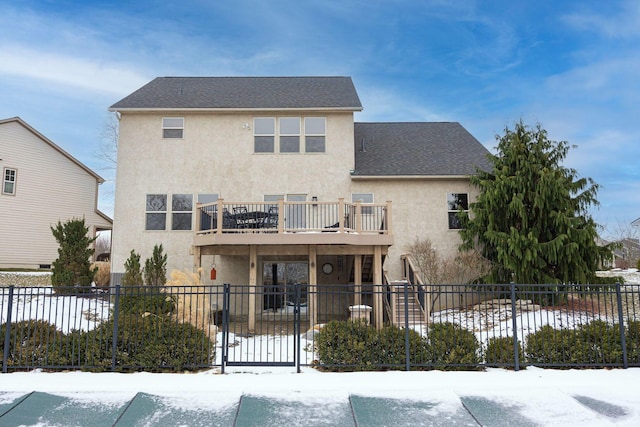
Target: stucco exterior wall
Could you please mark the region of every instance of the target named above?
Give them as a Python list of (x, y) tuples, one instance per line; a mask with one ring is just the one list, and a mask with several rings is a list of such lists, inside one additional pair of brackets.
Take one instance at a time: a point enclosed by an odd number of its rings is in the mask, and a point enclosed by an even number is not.
[(384, 267), (391, 280), (401, 280), (400, 256), (408, 252), (408, 247), (418, 239), (429, 238), (440, 255), (445, 258), (455, 256), (459, 245), (461, 241), (457, 230), (450, 230), (448, 226), (447, 193), (469, 193), (469, 202), (477, 198), (477, 190), (471, 187), (467, 178), (423, 178), (414, 179), (355, 180), (352, 184), (352, 192), (369, 192), (374, 193), (375, 203), (382, 203), (388, 200), (392, 201), (392, 229), (395, 243), (390, 249)]
[[(123, 113), (121, 117), (115, 209), (115, 221), (112, 243), (112, 271), (121, 272), (132, 248), (140, 253), (143, 260), (151, 255), (154, 244), (162, 244), (169, 255), (168, 270), (193, 267), (193, 257), (190, 252), (194, 231), (145, 231), (145, 198), (147, 194), (193, 194), (195, 202), (198, 193), (216, 194), (228, 201), (249, 202), (261, 202), (264, 195), (283, 194), (306, 194), (309, 201), (314, 195), (321, 201), (335, 201), (340, 197), (350, 200), (350, 180), (349, 171), (353, 169), (353, 114), (349, 112), (289, 112), (283, 113), (255, 111), (249, 114), (237, 113), (201, 113), (173, 112), (167, 113)], [(267, 154), (254, 152), (253, 117), (282, 117), (326, 117), (326, 153)], [(184, 117), (184, 134), (182, 139), (162, 139), (162, 117)]]
[(73, 218), (83, 218), (91, 233), (95, 232), (95, 228), (110, 228), (111, 224), (103, 217), (96, 212), (97, 204), (98, 179), (17, 121), (0, 123), (0, 173), (6, 168), (17, 169), (17, 174), (15, 195), (0, 194), (0, 261), (0, 267), (37, 268), (41, 265), (50, 265), (57, 257), (58, 245), (53, 236), (50, 227)]

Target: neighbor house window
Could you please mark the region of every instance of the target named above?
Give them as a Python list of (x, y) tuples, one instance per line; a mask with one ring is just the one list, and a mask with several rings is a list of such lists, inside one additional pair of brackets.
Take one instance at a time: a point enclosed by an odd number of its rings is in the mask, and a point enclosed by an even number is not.
[(447, 196), (448, 222), (448, 229), (461, 229), (462, 227), (460, 221), (457, 217), (458, 212), (463, 211), (468, 212), (469, 207), (468, 202), (468, 193), (448, 193)]
[(279, 132), (280, 136), (279, 140), (280, 144), (279, 151), (282, 153), (299, 153), (300, 149), (300, 118), (296, 117), (284, 117), (279, 119)]
[[(352, 193), (352, 203), (360, 202), (362, 204), (373, 204), (374, 202), (373, 193)], [(362, 206), (361, 209), (362, 214), (372, 214), (374, 209), (370, 206)]]
[(326, 121), (325, 117), (304, 117), (305, 148), (305, 152), (310, 153), (318, 153), (325, 152)]
[(172, 194), (172, 230), (191, 230), (192, 226), (192, 216), (193, 198), (192, 194)]
[(145, 230), (166, 230), (167, 201), (167, 194), (148, 194), (146, 197), (146, 221)]
[(275, 144), (275, 118), (254, 118), (254, 153), (273, 153)]
[(180, 117), (166, 117), (162, 119), (162, 137), (166, 139), (178, 139), (183, 138), (184, 124), (184, 118)]
[(2, 193), (8, 195), (15, 195), (16, 190), (16, 186), (17, 170), (9, 168), (4, 168), (3, 175)]

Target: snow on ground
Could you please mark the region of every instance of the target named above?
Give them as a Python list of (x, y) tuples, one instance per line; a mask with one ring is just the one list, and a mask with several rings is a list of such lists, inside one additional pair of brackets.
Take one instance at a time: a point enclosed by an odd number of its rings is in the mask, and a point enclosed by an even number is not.
[[(38, 371), (6, 374), (0, 376), (2, 390), (14, 396), (34, 390), (72, 397), (80, 402), (98, 399), (106, 404), (121, 404), (140, 392), (154, 395), (176, 409), (223, 408), (236, 404), (243, 395), (268, 397), (282, 401), (298, 402), (313, 407), (337, 405), (348, 400), (349, 396), (363, 396), (410, 401), (430, 402), (435, 405), (429, 410), (446, 416), (461, 408), (461, 399), (488, 399), (503, 407), (516, 408), (523, 415), (543, 425), (561, 425), (592, 426), (613, 425), (640, 426), (640, 400), (636, 388), (640, 380), (640, 369), (614, 370), (548, 370), (533, 368), (517, 372), (491, 368), (486, 372), (444, 372), (440, 371), (412, 372), (323, 373), (308, 368), (298, 375), (290, 368), (243, 368), (220, 376), (215, 370), (192, 374), (164, 374), (142, 373), (129, 374), (72, 372), (62, 373), (46, 373)], [(602, 417), (576, 401), (576, 397), (601, 401), (617, 406), (623, 415), (614, 419)]]
[[(302, 374), (295, 373), (295, 368), (257, 367), (227, 367), (222, 376), (217, 368), (197, 373), (171, 374), (137, 373), (130, 374), (73, 372), (47, 373), (40, 370), (0, 374), (0, 403), (11, 401), (23, 394), (37, 391), (70, 397), (80, 404), (99, 401), (106, 405), (120, 406), (140, 392), (151, 394), (167, 407), (177, 410), (232, 408), (244, 396), (256, 396), (292, 402), (311, 408), (321, 407), (328, 417), (351, 397), (360, 396), (389, 399), (405, 402), (430, 402), (426, 413), (452, 420), (464, 404), (489, 400), (500, 407), (514, 409), (539, 425), (556, 426), (636, 426), (640, 425), (640, 395), (636, 392), (640, 380), (640, 369), (549, 370), (532, 367), (517, 372), (499, 369), (488, 369), (484, 372), (402, 371), (346, 373), (320, 372), (311, 368), (302, 368)], [(15, 314), (27, 318), (35, 313), (49, 313), (58, 304), (78, 308), (74, 312), (77, 319), (89, 312), (107, 313), (108, 305), (90, 306), (102, 300), (92, 299), (74, 302), (73, 297), (63, 297), (47, 294), (26, 298), (17, 305), (23, 308)], [(237, 357), (244, 360), (263, 355), (274, 358), (285, 348), (292, 346), (292, 337), (263, 337), (255, 339), (231, 335), (230, 344), (240, 352)], [(593, 402), (614, 408), (621, 415), (608, 418), (582, 402)], [(510, 319), (502, 319), (490, 329), (501, 334), (508, 333)], [(71, 319), (66, 323), (56, 317), (60, 329), (72, 328), (76, 321)], [(636, 270), (627, 283), (640, 283)], [(542, 320), (538, 313), (537, 318), (525, 320), (537, 325)]]
[[(43, 319), (55, 324), (60, 331), (68, 334), (72, 330), (81, 330), (86, 331), (95, 328), (102, 320), (108, 318), (111, 306), (108, 298), (95, 294), (90, 297), (79, 298), (74, 296), (54, 295), (52, 288), (37, 288), (33, 289), (21, 288), (16, 288), (12, 304), (11, 319), (15, 322), (32, 319)], [(8, 293), (4, 293), (0, 299), (0, 323), (5, 323), (7, 319), (7, 310), (9, 298)]]

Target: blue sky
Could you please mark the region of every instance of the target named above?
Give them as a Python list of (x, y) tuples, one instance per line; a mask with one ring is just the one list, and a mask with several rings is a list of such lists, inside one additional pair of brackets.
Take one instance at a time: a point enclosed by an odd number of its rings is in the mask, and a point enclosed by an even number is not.
[[(0, 21), (0, 119), (17, 115), (107, 179), (111, 174), (95, 156), (109, 106), (157, 76), (246, 76), (351, 75), (365, 110), (355, 115), (358, 121), (458, 121), (490, 150), (496, 145), (495, 136), (521, 118), (528, 124), (541, 123), (553, 140), (565, 140), (578, 146), (570, 151), (566, 164), (602, 186), (597, 196), (602, 205), (590, 213), (610, 232), (640, 216), (640, 2), (633, 0), (532, 1), (366, 0), (269, 0), (100, 1), (16, 0), (3, 5)], [(100, 209), (111, 214), (112, 204), (108, 183), (101, 190)]]

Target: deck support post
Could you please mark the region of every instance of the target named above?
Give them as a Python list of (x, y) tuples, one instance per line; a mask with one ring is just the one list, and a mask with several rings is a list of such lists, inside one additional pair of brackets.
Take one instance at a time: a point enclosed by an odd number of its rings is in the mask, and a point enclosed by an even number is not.
[(254, 244), (249, 247), (249, 302), (248, 325), (248, 329), (250, 333), (255, 333), (256, 315), (257, 291), (257, 248)]
[(318, 301), (317, 294), (317, 245), (310, 245), (308, 259), (309, 273), (308, 282), (309, 290), (307, 294), (308, 296), (307, 307), (309, 311), (309, 316), (310, 328), (317, 324), (317, 315), (318, 311), (317, 302)]
[(374, 297), (374, 317), (375, 327), (378, 329), (382, 329), (383, 325), (383, 302), (382, 269), (382, 249), (380, 245), (374, 246), (373, 269)]
[(354, 301), (353, 305), (362, 305), (362, 259), (364, 258), (359, 254), (354, 256)]

